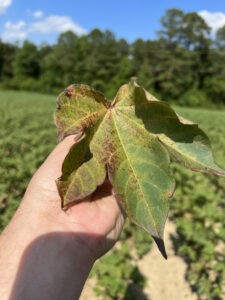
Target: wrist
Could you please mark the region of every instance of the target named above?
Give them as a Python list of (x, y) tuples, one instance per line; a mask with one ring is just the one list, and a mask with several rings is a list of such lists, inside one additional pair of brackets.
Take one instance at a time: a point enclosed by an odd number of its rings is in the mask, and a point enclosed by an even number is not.
[[(0, 250), (0, 265), (2, 270), (5, 270), (0, 281), (2, 293), (0, 293), (1, 299), (36, 299), (33, 295), (38, 295), (38, 299), (78, 299), (83, 286), (88, 275), (93, 265), (95, 258), (85, 241), (89, 238), (77, 229), (69, 230), (65, 227), (60, 227), (56, 222), (52, 222), (51, 218), (43, 218), (40, 212), (31, 211), (28, 215), (27, 207), (22, 204), (0, 238), (2, 254)], [(7, 265), (10, 265), (10, 269), (8, 269)]]
[(67, 245), (67, 249), (72, 253), (76, 253), (78, 247), (81, 251), (81, 252), (87, 256), (92, 265), (99, 256), (99, 251), (105, 236), (95, 234), (86, 229), (84, 224), (80, 224), (76, 219), (76, 215), (74, 212), (70, 214), (70, 209), (66, 212), (62, 210), (59, 203), (56, 204), (57, 208), (52, 209), (50, 208), (47, 210), (39, 205), (35, 206), (35, 202), (30, 199), (24, 199), (7, 228), (6, 230), (11, 231), (13, 235), (18, 234), (18, 228), (21, 239), (25, 244), (30, 243), (39, 237), (48, 236), (54, 236), (59, 235), (64, 241), (63, 237), (65, 237), (65, 241)]

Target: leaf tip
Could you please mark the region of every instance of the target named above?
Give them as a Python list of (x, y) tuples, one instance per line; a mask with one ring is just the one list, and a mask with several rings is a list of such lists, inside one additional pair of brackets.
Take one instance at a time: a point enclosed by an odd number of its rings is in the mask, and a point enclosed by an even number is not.
[(66, 199), (62, 197), (61, 200), (61, 209), (65, 212), (69, 209), (70, 205), (70, 202), (66, 202), (65, 200)]
[(61, 208), (64, 212), (67, 211), (68, 207), (64, 205), (63, 201), (61, 201)]
[(136, 84), (137, 79), (138, 78), (134, 76), (130, 78), (130, 82), (134, 84)]
[(163, 257), (167, 260), (167, 255), (165, 247), (164, 240), (162, 238), (154, 236), (152, 236), (154, 240), (155, 241), (158, 248)]

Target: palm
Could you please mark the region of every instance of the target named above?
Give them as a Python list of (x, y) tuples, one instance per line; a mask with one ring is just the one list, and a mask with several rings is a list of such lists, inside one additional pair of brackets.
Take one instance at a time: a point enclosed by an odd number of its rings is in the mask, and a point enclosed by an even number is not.
[[(28, 199), (32, 199), (33, 204), (39, 208), (46, 218), (51, 219), (58, 230), (64, 230), (84, 233), (91, 236), (110, 238), (112, 242), (109, 242), (108, 248), (110, 248), (119, 236), (123, 223), (123, 217), (119, 206), (116, 200), (112, 194), (112, 189), (111, 184), (107, 181), (100, 187), (97, 190), (94, 194), (71, 206), (65, 211), (61, 210), (60, 199), (55, 181), (60, 177), (62, 163), (71, 146), (74, 144), (74, 136), (68, 137), (56, 147), (36, 173), (31, 181), (27, 191), (29, 195)], [(32, 197), (30, 197), (30, 193), (32, 193)], [(108, 249), (104, 249), (105, 253)]]

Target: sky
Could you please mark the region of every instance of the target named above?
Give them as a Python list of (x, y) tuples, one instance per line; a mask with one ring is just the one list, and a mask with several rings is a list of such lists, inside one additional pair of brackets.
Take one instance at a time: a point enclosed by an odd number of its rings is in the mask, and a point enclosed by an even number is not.
[(37, 1), (23, 0), (0, 0), (0, 37), (3, 41), (12, 42), (22, 42), (25, 38), (38, 44), (43, 42), (52, 43), (56, 41), (59, 34), (67, 30), (71, 30), (79, 35), (85, 34), (96, 28), (103, 30), (109, 29), (114, 32), (117, 38), (126, 38), (129, 42), (133, 42), (136, 38), (151, 39), (156, 38), (156, 31), (161, 29), (160, 19), (167, 9), (172, 8), (177, 8), (182, 10), (186, 13), (195, 11), (202, 16), (212, 29), (212, 34), (215, 34), (216, 30), (225, 24), (225, 0), (150, 0), (67, 0), (59, 1), (41, 0)]

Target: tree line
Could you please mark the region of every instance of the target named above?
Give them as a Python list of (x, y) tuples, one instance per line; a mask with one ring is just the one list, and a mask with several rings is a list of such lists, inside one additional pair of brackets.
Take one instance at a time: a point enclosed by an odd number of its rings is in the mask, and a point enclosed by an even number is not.
[(185, 106), (222, 106), (225, 102), (225, 26), (219, 29), (213, 39), (209, 25), (196, 12), (186, 13), (177, 9), (168, 9), (161, 19), (162, 29), (157, 32), (157, 39), (149, 40), (138, 39), (132, 43), (128, 43), (125, 39), (117, 39), (110, 30), (102, 31), (96, 28), (86, 35), (78, 36), (70, 30), (60, 34), (57, 41), (54, 45), (42, 44), (38, 46), (26, 40), (21, 47), (16, 44), (0, 42), (0, 89), (16, 89), (29, 90), (56, 94), (72, 83), (85, 83), (106, 94), (109, 99), (113, 98), (118, 88), (123, 84), (129, 81), (130, 77), (135, 76), (140, 84), (159, 98), (165, 100)]

